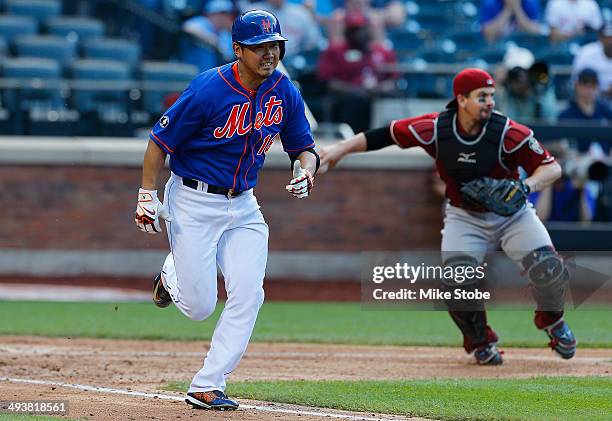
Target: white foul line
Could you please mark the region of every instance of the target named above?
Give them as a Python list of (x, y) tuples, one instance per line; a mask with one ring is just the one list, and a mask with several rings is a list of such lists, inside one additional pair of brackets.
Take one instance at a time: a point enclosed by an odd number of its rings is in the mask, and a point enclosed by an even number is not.
[[(19, 383), (59, 386), (85, 391), (116, 394), (179, 401), (184, 401), (184, 397), (154, 393), (94, 386), (79, 384), (73, 384), (60, 382), (30, 379), (16, 378), (0, 377), (0, 381), (5, 381)], [(329, 418), (354, 421), (401, 421), (398, 419), (369, 417), (365, 416), (357, 416), (346, 414), (342, 414), (321, 412), (263, 407), (265, 406), (240, 404), (240, 408), (262, 411), (289, 414), (314, 416), (324, 418)]]

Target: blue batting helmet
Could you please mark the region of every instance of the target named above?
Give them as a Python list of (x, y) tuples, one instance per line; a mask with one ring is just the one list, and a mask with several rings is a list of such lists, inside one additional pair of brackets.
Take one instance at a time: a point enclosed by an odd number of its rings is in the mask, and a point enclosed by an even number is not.
[(272, 13), (262, 10), (252, 10), (244, 13), (236, 18), (232, 27), (232, 41), (245, 45), (254, 45), (276, 41), (280, 41), (281, 52), (280, 57), (282, 60), (285, 50), (284, 42), (288, 40), (282, 36), (280, 24), (278, 20)]

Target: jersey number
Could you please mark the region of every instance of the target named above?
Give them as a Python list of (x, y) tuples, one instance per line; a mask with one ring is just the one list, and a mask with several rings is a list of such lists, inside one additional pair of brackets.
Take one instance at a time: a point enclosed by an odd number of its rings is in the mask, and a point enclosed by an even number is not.
[(257, 153), (257, 155), (261, 155), (267, 153), (270, 148), (279, 135), (275, 134), (273, 138), (271, 134), (270, 134), (265, 137), (263, 142)]

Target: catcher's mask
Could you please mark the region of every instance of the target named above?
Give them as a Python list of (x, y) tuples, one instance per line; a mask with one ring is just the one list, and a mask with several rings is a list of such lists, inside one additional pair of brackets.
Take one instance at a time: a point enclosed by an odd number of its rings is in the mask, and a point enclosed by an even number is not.
[(232, 28), (232, 41), (240, 44), (249, 46), (256, 45), (268, 42), (279, 41), (280, 51), (280, 59), (284, 58), (285, 50), (285, 42), (288, 40), (282, 36), (280, 24), (278, 20), (272, 13), (262, 10), (252, 10), (244, 13), (235, 19)]

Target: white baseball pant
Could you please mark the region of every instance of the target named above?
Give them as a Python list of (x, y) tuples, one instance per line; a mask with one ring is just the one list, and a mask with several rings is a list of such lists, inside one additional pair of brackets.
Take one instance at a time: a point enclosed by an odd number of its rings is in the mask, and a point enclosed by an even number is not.
[(163, 281), (175, 304), (183, 314), (193, 320), (203, 320), (214, 312), (217, 300), (217, 264), (223, 273), (228, 298), (220, 318), (215, 328), (210, 347), (202, 368), (194, 377), (188, 392), (203, 392), (213, 390), (225, 390), (226, 378), (235, 368), (244, 354), (253, 330), (259, 309), (264, 299), (263, 283), (268, 251), (268, 228), (252, 190), (248, 190), (237, 197), (229, 199), (225, 196), (206, 192), (206, 183), (199, 183), (198, 190), (182, 185), (182, 178), (173, 174), (166, 185), (164, 202), (173, 218), (172, 222), (166, 222), (171, 252), (166, 258), (162, 272)]

